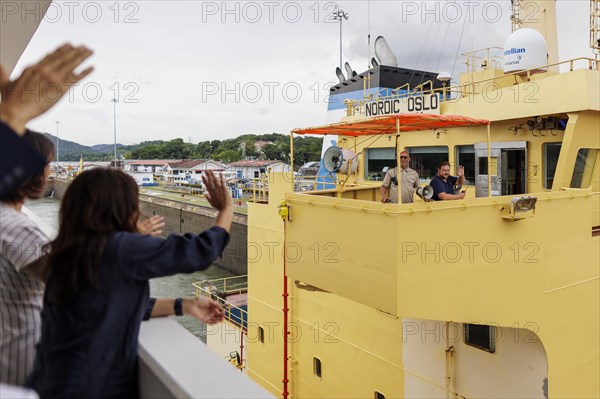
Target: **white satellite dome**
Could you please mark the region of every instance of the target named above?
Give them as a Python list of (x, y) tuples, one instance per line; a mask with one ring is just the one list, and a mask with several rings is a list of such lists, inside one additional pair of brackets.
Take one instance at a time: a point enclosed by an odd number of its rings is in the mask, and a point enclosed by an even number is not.
[(530, 69), (536, 69), (535, 73), (547, 70), (539, 67), (547, 65), (547, 47), (545, 39), (542, 34), (533, 29), (523, 28), (512, 33), (505, 42), (504, 49), (504, 73), (509, 73), (522, 71)]

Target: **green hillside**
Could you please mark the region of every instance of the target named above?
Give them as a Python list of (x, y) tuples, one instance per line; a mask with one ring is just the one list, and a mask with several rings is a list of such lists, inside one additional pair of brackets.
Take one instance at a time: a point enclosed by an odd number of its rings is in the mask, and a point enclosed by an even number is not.
[[(165, 141), (160, 140), (148, 141), (132, 145), (117, 144), (117, 157), (123, 156), (127, 159), (212, 159), (227, 162), (232, 162), (244, 159), (276, 159), (289, 163), (290, 141), (287, 135), (274, 133), (259, 135), (243, 135), (233, 139), (222, 140), (203, 141), (196, 144), (184, 142), (181, 138)], [(92, 146), (84, 146), (68, 140), (59, 139), (59, 161), (78, 161), (82, 155), (86, 161), (110, 161), (113, 157), (114, 144), (100, 144)], [(321, 152), (322, 138), (308, 137), (296, 137), (294, 141), (294, 164), (301, 165), (310, 161), (319, 161)], [(50, 134), (44, 134), (56, 144), (56, 137)]]

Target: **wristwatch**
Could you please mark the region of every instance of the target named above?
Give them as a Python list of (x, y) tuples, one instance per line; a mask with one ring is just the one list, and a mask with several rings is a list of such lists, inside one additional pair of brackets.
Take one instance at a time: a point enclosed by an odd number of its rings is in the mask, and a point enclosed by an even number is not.
[(182, 304), (182, 298), (176, 298), (174, 302), (174, 307), (175, 315), (177, 316), (181, 316), (183, 315)]

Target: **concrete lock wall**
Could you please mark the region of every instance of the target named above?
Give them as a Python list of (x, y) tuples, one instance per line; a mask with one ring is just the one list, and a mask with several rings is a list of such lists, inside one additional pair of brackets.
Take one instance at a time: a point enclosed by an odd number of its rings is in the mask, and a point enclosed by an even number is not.
[[(214, 209), (154, 197), (140, 194), (140, 212), (147, 217), (158, 215), (163, 216), (166, 224), (163, 230), (165, 238), (170, 233), (183, 234), (188, 232), (199, 233), (209, 228), (213, 225), (216, 214)], [(235, 214), (230, 235), (230, 241), (221, 258), (217, 259), (214, 263), (218, 266), (238, 275), (247, 275), (247, 216)], [(69, 184), (69, 180), (55, 179), (53, 183), (54, 197), (61, 200)]]
[[(214, 209), (187, 204), (144, 195), (140, 195), (140, 209), (143, 215), (149, 217), (155, 215), (164, 216), (166, 224), (164, 230), (165, 236), (172, 233), (178, 234), (193, 233), (199, 233), (211, 227), (215, 219), (216, 213)], [(230, 241), (221, 258), (216, 260), (215, 264), (233, 273), (240, 275), (247, 274), (247, 216), (235, 214), (230, 235)]]
[(53, 197), (58, 199), (62, 199), (69, 185), (70, 181), (65, 179), (54, 178), (52, 186), (53, 186)]

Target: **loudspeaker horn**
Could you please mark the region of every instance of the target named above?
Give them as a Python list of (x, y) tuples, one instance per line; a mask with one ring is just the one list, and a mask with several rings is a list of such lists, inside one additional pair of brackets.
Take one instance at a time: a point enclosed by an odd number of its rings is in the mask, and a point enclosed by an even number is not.
[(326, 171), (332, 173), (351, 174), (357, 171), (358, 163), (358, 156), (352, 151), (335, 146), (332, 146), (326, 150), (323, 156), (323, 163)]
[(417, 195), (423, 199), (430, 199), (433, 197), (434, 193), (433, 189), (431, 186), (427, 185), (426, 186), (417, 188), (416, 193)]

